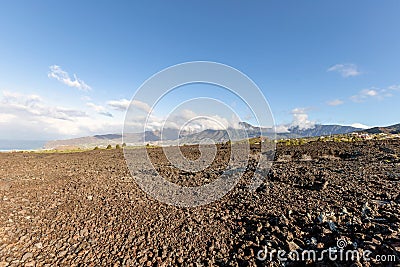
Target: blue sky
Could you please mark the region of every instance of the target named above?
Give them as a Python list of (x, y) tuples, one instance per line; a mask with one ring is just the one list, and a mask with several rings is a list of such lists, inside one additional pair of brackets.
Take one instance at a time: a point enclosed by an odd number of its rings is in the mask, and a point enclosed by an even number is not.
[(124, 116), (124, 108), (139, 86), (150, 76), (167, 67), (183, 62), (199, 60), (220, 62), (236, 68), (246, 74), (260, 87), (269, 103), (277, 125), (311, 125), (315, 123), (361, 124), (371, 126), (399, 123), (400, 77), (400, 1), (299, 1), (125, 1), (1, 1), (0, 9), (0, 139), (42, 139), (65, 138), (90, 134), (120, 131)]

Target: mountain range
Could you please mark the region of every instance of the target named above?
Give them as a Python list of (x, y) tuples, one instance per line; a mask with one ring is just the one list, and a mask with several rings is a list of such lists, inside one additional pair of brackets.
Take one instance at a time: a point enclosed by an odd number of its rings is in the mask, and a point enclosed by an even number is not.
[(381, 133), (390, 134), (399, 134), (400, 132), (400, 123), (398, 124), (397, 124), (385, 127), (375, 127), (368, 129), (360, 131), (363, 132), (371, 134), (377, 134)]
[[(163, 130), (163, 132), (157, 131), (147, 131), (140, 133), (108, 134), (83, 137), (71, 139), (50, 141), (45, 144), (44, 149), (77, 148), (92, 148), (98, 146), (116, 145), (124, 142), (128, 145), (143, 145), (143, 143), (149, 143), (161, 145), (194, 144), (204, 140), (212, 140), (215, 142), (225, 142), (231, 139), (227, 130), (218, 130), (208, 129), (195, 133), (187, 131), (180, 131), (177, 129), (172, 129), (168, 128)], [(230, 129), (239, 135), (236, 136), (247, 136), (248, 138), (257, 137), (261, 135), (274, 139), (296, 138), (322, 136), (338, 134), (344, 134), (357, 131), (362, 131), (362, 129), (349, 126), (333, 125), (324, 125), (318, 124), (311, 128), (303, 129), (299, 127), (289, 127), (287, 132), (281, 133), (274, 133), (273, 128), (257, 127), (245, 122), (240, 122), (241, 129)], [(400, 124), (393, 128), (395, 129), (387, 131), (395, 131), (400, 129)], [(383, 131), (381, 127), (376, 130)]]

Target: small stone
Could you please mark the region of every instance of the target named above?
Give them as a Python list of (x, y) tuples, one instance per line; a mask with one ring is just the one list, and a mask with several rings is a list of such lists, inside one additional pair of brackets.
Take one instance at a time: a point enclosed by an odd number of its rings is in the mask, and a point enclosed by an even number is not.
[(279, 219), (279, 222), (280, 226), (287, 225), (289, 225), (289, 221), (286, 217), (285, 215), (281, 215)]
[(295, 242), (291, 241), (289, 242), (287, 242), (288, 247), (290, 251), (294, 251), (300, 248)]
[(286, 238), (287, 241), (292, 241), (294, 237), (292, 232), (288, 232)]
[(88, 195), (87, 198), (90, 202), (91, 201), (93, 200), (93, 196), (92, 195)]
[(329, 182), (328, 181), (327, 179), (326, 181), (324, 181), (321, 187), (322, 190), (323, 188), (323, 190), (327, 188)]
[(29, 252), (28, 252), (24, 254), (21, 260), (23, 262), (24, 262), (29, 259), (33, 257), (33, 254)]
[(80, 236), (86, 237), (87, 236), (89, 232), (87, 228), (85, 228), (80, 231)]
[(43, 248), (43, 244), (40, 242), (38, 243), (36, 243), (35, 246), (36, 248), (41, 249)]
[(60, 252), (59, 252), (57, 256), (57, 257), (61, 258), (65, 256), (67, 253), (67, 251), (65, 250)]
[(323, 223), (327, 220), (326, 219), (325, 213), (321, 212), (318, 217), (317, 220), (318, 218), (319, 223)]
[(312, 237), (310, 243), (313, 245), (317, 245), (317, 239), (314, 237)]
[(335, 222), (329, 221), (328, 223), (330, 230), (336, 232), (337, 230), (337, 228), (335, 224), (333, 223)]

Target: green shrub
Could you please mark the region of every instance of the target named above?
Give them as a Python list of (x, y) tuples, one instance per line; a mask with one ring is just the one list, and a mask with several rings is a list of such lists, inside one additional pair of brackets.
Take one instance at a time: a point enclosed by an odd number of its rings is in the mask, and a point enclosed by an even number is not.
[(111, 144), (109, 144), (106, 149), (112, 149), (112, 148)]

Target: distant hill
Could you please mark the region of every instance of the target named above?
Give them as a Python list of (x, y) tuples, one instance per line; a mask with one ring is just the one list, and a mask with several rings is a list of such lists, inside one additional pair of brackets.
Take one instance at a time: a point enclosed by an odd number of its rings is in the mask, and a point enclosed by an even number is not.
[[(125, 141), (128, 145), (143, 145), (143, 142), (156, 143), (162, 145), (187, 144), (199, 143), (204, 140), (212, 140), (215, 142), (225, 142), (229, 140), (229, 135), (227, 130), (215, 130), (209, 129), (194, 133), (184, 131), (180, 132), (176, 129), (163, 129), (163, 138), (160, 131), (147, 131), (144, 133), (131, 133), (123, 134), (111, 134), (99, 135), (63, 140), (51, 141), (45, 144), (45, 149), (62, 149), (63, 147), (92, 148), (96, 146), (103, 146), (120, 144)], [(241, 129), (230, 129), (240, 137), (245, 136), (249, 138), (257, 137), (261, 135), (274, 139), (310, 137), (319, 136), (339, 134), (344, 134), (362, 130), (359, 128), (355, 128), (350, 126), (332, 125), (316, 125), (312, 128), (304, 129), (297, 127), (288, 128), (288, 132), (275, 134), (272, 128), (257, 127), (245, 122), (240, 122)], [(162, 144), (159, 141), (163, 140)]]
[[(261, 135), (274, 139), (298, 138), (307, 137), (323, 136), (349, 133), (360, 130), (362, 129), (349, 126), (333, 125), (316, 125), (312, 128), (305, 129), (301, 129), (298, 127), (292, 127), (288, 129), (288, 132), (280, 133), (276, 133), (270, 128), (266, 128), (253, 126), (247, 123), (241, 123), (241, 125), (246, 131), (247, 137), (250, 138), (257, 137)], [(224, 142), (230, 140), (227, 131), (223, 130), (204, 130), (204, 131), (186, 136), (179, 141), (182, 143), (194, 143), (194, 142), (206, 139), (206, 138), (214, 140), (216, 142)], [(238, 134), (242, 136), (244, 135)]]
[(301, 129), (298, 127), (294, 127), (289, 129), (290, 133), (295, 135), (299, 135), (301, 137), (308, 137), (323, 136), (341, 134), (351, 133), (352, 132), (361, 130), (360, 128), (356, 128), (351, 126), (331, 125), (322, 125), (318, 124), (311, 128), (305, 129)]
[(109, 144), (117, 145), (115, 144), (121, 144), (122, 139), (122, 135), (114, 134), (106, 135), (99, 135), (84, 137), (70, 139), (62, 140), (58, 140), (48, 141), (44, 146), (45, 149), (49, 149), (78, 148), (91, 148), (97, 146), (106, 146)]
[(44, 146), (45, 149), (61, 149), (65, 147), (72, 148), (70, 147), (81, 148), (93, 148), (97, 146), (106, 146), (109, 144), (113, 145), (122, 144), (123, 141), (132, 145), (141, 145), (145, 142), (157, 142), (161, 140), (176, 140), (190, 133), (184, 131), (180, 132), (176, 129), (164, 129), (163, 133), (163, 138), (161, 138), (161, 131), (147, 131), (143, 133), (128, 133), (123, 135), (121, 134), (109, 134), (89, 136), (63, 140), (56, 140), (47, 142)]
[(393, 125), (385, 127), (375, 127), (368, 129), (360, 131), (361, 132), (363, 132), (371, 134), (385, 133), (388, 134), (399, 134), (400, 132), (400, 124), (397, 124)]

